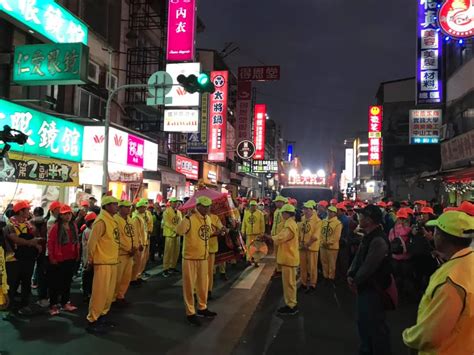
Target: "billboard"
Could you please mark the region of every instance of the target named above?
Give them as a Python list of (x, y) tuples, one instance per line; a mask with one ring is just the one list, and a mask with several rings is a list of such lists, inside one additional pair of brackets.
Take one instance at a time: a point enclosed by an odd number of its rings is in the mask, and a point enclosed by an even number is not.
[(446, 0), (441, 7), (439, 11), (439, 23), (442, 30), (446, 35), (461, 39), (466, 39), (474, 37), (474, 1), (470, 0)]
[(172, 132), (191, 133), (199, 131), (199, 110), (189, 109), (174, 109), (170, 110), (164, 110), (164, 132)]
[(186, 176), (187, 179), (198, 180), (199, 174), (199, 163), (196, 161), (180, 155), (173, 155), (173, 168), (178, 172)]
[(187, 154), (207, 154), (207, 138), (208, 126), (209, 98), (209, 94), (206, 93), (201, 95), (201, 106), (199, 127), (199, 131), (196, 133), (191, 133), (188, 135), (187, 148)]
[(238, 68), (238, 81), (273, 81), (280, 80), (280, 65), (273, 65), (271, 66), (263, 66), (241, 67)]
[(369, 118), (368, 139), (369, 143), (368, 150), (368, 165), (380, 165), (382, 158), (382, 130), (383, 110), (383, 106), (369, 106)]
[(181, 61), (190, 61), (194, 60), (195, 50), (196, 13), (196, 0), (168, 0), (168, 16), (167, 39), (167, 45), (166, 60), (178, 62)]
[(263, 173), (268, 174), (266, 173), (271, 173), (273, 174), (278, 173), (278, 161), (276, 160), (253, 160), (252, 167), (252, 172), (257, 173)]
[(440, 142), (440, 134), (442, 119), (442, 109), (422, 109), (420, 110), (410, 110), (409, 115), (409, 140), (410, 144), (436, 144)]
[(227, 134), (227, 108), (228, 86), (228, 71), (213, 71), (211, 74), (211, 80), (214, 84), (215, 88), (215, 92), (211, 94), (209, 98), (209, 126), (208, 149), (208, 161), (217, 162), (226, 162)]
[(265, 139), (266, 117), (266, 104), (256, 104), (254, 112), (254, 134), (253, 141), (255, 145), (255, 153), (253, 159), (256, 160), (263, 160), (265, 155)]
[(194, 93), (192, 94), (188, 92), (181, 86), (178, 84), (177, 77), (182, 74), (188, 76), (192, 74), (199, 76), (201, 69), (201, 63), (173, 63), (171, 64), (167, 64), (166, 68), (166, 72), (172, 77), (173, 82), (173, 86), (170, 92), (166, 94), (166, 99), (171, 99), (171, 103), (166, 103), (165, 106), (168, 107), (199, 107), (200, 101), (200, 93)]

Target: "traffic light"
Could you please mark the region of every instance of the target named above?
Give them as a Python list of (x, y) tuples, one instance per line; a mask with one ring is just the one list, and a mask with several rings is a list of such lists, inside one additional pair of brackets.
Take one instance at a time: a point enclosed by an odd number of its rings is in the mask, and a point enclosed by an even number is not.
[(214, 84), (211, 81), (209, 75), (202, 73), (197, 76), (193, 74), (186, 76), (182, 74), (177, 77), (178, 82), (187, 92), (192, 93), (198, 92), (201, 93), (213, 93), (215, 90)]

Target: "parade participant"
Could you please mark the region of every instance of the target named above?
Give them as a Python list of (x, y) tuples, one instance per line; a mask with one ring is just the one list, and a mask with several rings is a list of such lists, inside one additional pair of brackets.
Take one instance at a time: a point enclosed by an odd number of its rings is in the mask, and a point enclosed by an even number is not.
[[(281, 209), (287, 202), (288, 204), (288, 199), (280, 195), (278, 195), (273, 202), (275, 203), (276, 210), (274, 212), (272, 228), (271, 232), (271, 236), (275, 236), (282, 230), (284, 225), (284, 221), (281, 214)], [(276, 277), (281, 276), (281, 267), (277, 264), (275, 272), (273, 276)], [(278, 246), (274, 245), (274, 251), (275, 257), (278, 253)]]
[(47, 221), (47, 233), (49, 233), (49, 232), (59, 216), (59, 211), (61, 207), (61, 203), (58, 201), (54, 201), (50, 204), (49, 209), (49, 214), (50, 216), (48, 220)]
[(474, 237), (474, 218), (462, 211), (453, 210), (443, 213), (437, 220), (427, 221), (427, 226), (435, 226), (434, 240), (436, 249), (446, 261), (431, 277), (429, 284), (419, 305), (417, 323), (403, 332), (404, 343), (410, 348), (415, 350), (420, 354), (470, 354), (474, 353), (474, 261), (474, 250), (470, 245)]
[(323, 200), (318, 203), (317, 208), (318, 217), (322, 220), (326, 219), (328, 214), (327, 209), (328, 205), (329, 205), (327, 201)]
[(360, 229), (363, 236), (360, 246), (348, 272), (347, 280), (350, 287), (357, 291), (357, 323), (360, 340), (359, 354), (380, 354), (391, 355), (390, 336), (385, 313), (383, 290), (387, 289), (392, 282), (390, 252), (390, 246), (382, 227), (383, 215), (379, 207), (373, 205), (369, 205), (358, 211), (360, 220)]
[[(215, 317), (217, 314), (208, 310), (207, 306), (208, 286), (208, 273), (209, 241), (212, 231), (212, 226), (209, 214), (212, 201), (207, 197), (201, 196), (196, 199), (196, 209), (188, 212), (185, 218), (181, 221), (176, 230), (177, 233), (184, 236), (183, 243), (182, 277), (183, 285), (183, 295), (185, 306), (187, 319), (191, 325), (198, 326), (202, 325), (197, 316), (211, 318)], [(198, 306), (198, 309), (196, 313), (195, 304), (194, 293), (196, 293)]]
[(142, 264), (145, 259), (144, 255), (145, 251), (146, 242), (147, 236), (147, 224), (145, 220), (145, 212), (148, 202), (143, 200), (138, 200), (135, 205), (135, 210), (132, 214), (132, 220), (134, 225), (134, 229), (136, 234), (136, 239), (138, 247), (133, 257), (132, 278), (131, 285), (135, 286), (139, 286), (145, 281), (142, 277), (142, 272), (143, 268)]
[(85, 217), (87, 214), (89, 210), (89, 205), (88, 201), (85, 200), (80, 202), (80, 208), (75, 219), (75, 223), (78, 229), (81, 230), (82, 227), (85, 223)]
[(337, 217), (342, 224), (342, 230), (340, 239), (339, 244), (339, 248), (336, 266), (336, 273), (338, 278), (345, 280), (349, 266), (350, 253), (348, 245), (349, 243), (350, 226), (350, 222), (349, 217), (345, 214), (347, 213), (347, 209), (344, 203), (339, 203), (335, 206), (337, 209)]
[(38, 256), (36, 260), (36, 265), (32, 282), (32, 287), (37, 289), (38, 299), (37, 304), (41, 307), (49, 307), (48, 292), (48, 280), (47, 276), (48, 268), (47, 245), (47, 222), (44, 215), (44, 209), (41, 207), (36, 207), (33, 211), (33, 217), (29, 222), (34, 226), (36, 233), (35, 237), (39, 238), (43, 241), (41, 245), (42, 247), (42, 252)]
[(142, 254), (140, 274), (142, 274), (145, 276), (151, 276), (145, 272), (146, 267), (149, 259), (150, 253), (150, 241), (151, 235), (153, 231), (153, 217), (151, 213), (148, 209), (150, 204), (146, 198), (142, 198), (139, 203), (140, 205), (144, 204), (145, 208), (144, 212), (141, 212), (145, 225), (145, 235), (144, 246), (143, 244), (144, 249)]
[(49, 233), (47, 246), (49, 262), (48, 275), (48, 280), (50, 300), (50, 307), (49, 314), (52, 316), (58, 315), (61, 309), (68, 312), (73, 312), (78, 309), (70, 301), (70, 290), (76, 264), (79, 260), (80, 256), (80, 246), (77, 227), (72, 220), (72, 210), (70, 206), (66, 205), (61, 205), (59, 217), (51, 229)]
[(82, 232), (82, 236), (81, 240), (82, 244), (82, 262), (83, 266), (82, 277), (82, 287), (83, 299), (84, 303), (88, 303), (90, 299), (92, 293), (93, 271), (92, 265), (88, 266), (88, 249), (87, 247), (90, 234), (92, 230), (92, 226), (97, 216), (94, 212), (89, 212), (85, 218), (85, 226), (86, 226)]
[(132, 204), (130, 201), (122, 200), (118, 203), (118, 213), (113, 217), (117, 223), (120, 237), (119, 258), (119, 263), (117, 273), (117, 280), (114, 298), (115, 305), (126, 306), (130, 304), (125, 298), (132, 276), (133, 262), (133, 257), (137, 250), (138, 243), (135, 241), (136, 235), (133, 222), (130, 216)]
[(331, 199), (330, 202), (330, 206), (332, 206), (337, 207), (338, 203), (338, 200), (336, 199)]
[(120, 240), (118, 227), (114, 217), (118, 209), (118, 200), (114, 197), (105, 195), (101, 201), (102, 210), (92, 226), (92, 230), (88, 242), (88, 265), (92, 265), (94, 274), (92, 291), (87, 318), (88, 324), (86, 330), (91, 333), (96, 334), (100, 334), (105, 332), (107, 326), (112, 324), (99, 318), (104, 316), (109, 312), (115, 292), (117, 276), (117, 268), (119, 256), (119, 246)]
[(177, 210), (179, 202), (177, 198), (172, 198), (169, 200), (170, 206), (166, 208), (163, 214), (163, 235), (165, 239), (165, 243), (163, 263), (163, 276), (168, 277), (173, 273), (178, 271), (176, 267), (178, 261), (180, 250), (180, 238), (176, 231), (177, 227), (182, 222), (182, 216), (181, 212)]
[(161, 206), (158, 204), (160, 203), (150, 204), (149, 209), (152, 214), (153, 227), (151, 236), (150, 237), (150, 256), (149, 258), (151, 262), (154, 262), (162, 256), (162, 246), (161, 248), (162, 240), (161, 225), (162, 217), (162, 213)]
[(214, 280), (214, 275), (215, 257), (219, 247), (218, 237), (226, 234), (226, 229), (223, 225), (220, 219), (217, 215), (210, 213), (209, 216), (211, 220), (212, 232), (209, 242), (209, 247), (208, 270), (208, 299), (212, 299), (212, 295)]
[(320, 254), (324, 280), (332, 281), (335, 279), (337, 256), (338, 258), (339, 245), (342, 229), (342, 224), (337, 217), (337, 208), (331, 205), (328, 209), (328, 218), (322, 221), (321, 240), (321, 245)]
[(303, 211), (304, 215), (301, 223), (300, 224), (300, 232), (299, 236), (300, 240), (300, 264), (301, 286), (302, 289), (306, 289), (306, 294), (316, 289), (318, 270), (317, 268), (320, 244), (321, 224), (322, 223), (314, 209), (317, 203), (311, 199), (303, 204)]
[(249, 204), (250, 208), (245, 211), (241, 229), (242, 233), (246, 239), (247, 255), (247, 260), (250, 265), (253, 261), (255, 267), (259, 266), (258, 262), (254, 261), (249, 254), (250, 244), (265, 233), (265, 225), (264, 216), (262, 212), (257, 209), (257, 202), (253, 199)]
[(3, 248), (5, 242), (3, 234), (3, 230), (0, 230), (0, 310), (3, 310), (7, 308), (9, 303), (9, 299), (8, 292), (9, 288), (7, 279), (6, 264), (4, 246)]
[(282, 280), (284, 299), (286, 305), (278, 309), (278, 314), (283, 315), (294, 315), (298, 313), (297, 299), (296, 278), (297, 268), (300, 264), (299, 247), (299, 236), (298, 227), (295, 218), (296, 208), (289, 204), (285, 204), (281, 209), (282, 216), (285, 222), (283, 229), (276, 235), (272, 237), (275, 244), (279, 245), (277, 257), (277, 263), (281, 265), (282, 275)]

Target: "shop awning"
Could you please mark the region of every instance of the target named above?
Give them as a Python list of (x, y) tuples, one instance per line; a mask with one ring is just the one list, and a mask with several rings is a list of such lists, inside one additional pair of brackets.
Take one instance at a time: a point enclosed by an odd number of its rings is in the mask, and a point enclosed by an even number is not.
[(160, 175), (160, 180), (162, 184), (172, 186), (182, 186), (186, 185), (186, 176), (183, 174), (179, 173), (172, 169), (168, 167), (164, 166), (158, 166), (158, 172)]
[(474, 180), (474, 167), (465, 167), (467, 168), (454, 169), (448, 170), (441, 172), (442, 179), (445, 181), (450, 182), (456, 182), (461, 181)]

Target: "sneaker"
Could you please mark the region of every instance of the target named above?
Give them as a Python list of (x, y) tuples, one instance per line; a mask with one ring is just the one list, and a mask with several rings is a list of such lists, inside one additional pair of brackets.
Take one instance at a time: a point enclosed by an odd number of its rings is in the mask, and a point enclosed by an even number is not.
[(197, 311), (197, 315), (200, 317), (211, 318), (215, 318), (213, 317), (217, 316), (217, 313), (210, 311), (206, 308), (206, 309)]
[(60, 310), (59, 306), (55, 305), (54, 304), (51, 308), (50, 306), (49, 312), (50, 316), (55, 316), (60, 314)]
[(70, 302), (69, 302), (64, 305), (63, 305), (61, 309), (67, 312), (73, 312), (77, 310), (78, 308), (75, 306)]
[(200, 321), (196, 315), (195, 313), (194, 315), (188, 316), (187, 317), (188, 322), (193, 326), (199, 327), (201, 326), (201, 322)]
[(41, 299), (36, 302), (36, 304), (42, 308), (50, 307), (49, 306), (50, 304), (48, 299)]
[(97, 322), (88, 322), (88, 324), (86, 327), (86, 331), (91, 334), (100, 335), (106, 334), (107, 333), (107, 329), (96, 321)]
[(280, 315), (296, 315), (298, 312), (298, 307), (296, 306), (292, 308), (288, 306), (284, 306), (284, 307), (279, 308), (277, 312)]

